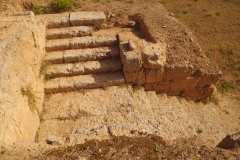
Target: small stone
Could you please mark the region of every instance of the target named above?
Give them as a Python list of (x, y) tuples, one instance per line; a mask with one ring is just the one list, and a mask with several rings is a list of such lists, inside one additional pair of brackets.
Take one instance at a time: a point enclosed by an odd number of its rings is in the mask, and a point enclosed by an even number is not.
[(133, 51), (135, 48), (135, 46), (132, 40), (130, 39), (129, 38), (128, 42), (130, 50)]
[(100, 28), (103, 29), (104, 29), (108, 28), (107, 24), (103, 23), (104, 24), (101, 24)]
[(192, 43), (194, 41), (191, 37), (190, 40)]
[(168, 14), (173, 17), (174, 16), (176, 15), (173, 13)]
[(135, 22), (133, 21), (129, 21), (128, 24), (130, 27), (134, 27), (135, 26)]
[(163, 28), (166, 28), (168, 26), (163, 26)]

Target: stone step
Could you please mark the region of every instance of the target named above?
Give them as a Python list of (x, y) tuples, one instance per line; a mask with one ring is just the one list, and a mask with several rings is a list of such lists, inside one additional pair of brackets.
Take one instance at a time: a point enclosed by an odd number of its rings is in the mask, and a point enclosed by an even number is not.
[(110, 73), (94, 74), (84, 75), (69, 77), (65, 77), (55, 78), (50, 80), (45, 83), (45, 93), (52, 93), (63, 92), (74, 91), (82, 89), (89, 89), (105, 87), (112, 86), (116, 86), (124, 84), (125, 80), (123, 75), (122, 72), (112, 72), (114, 73)]
[(87, 61), (100, 60), (114, 58), (119, 57), (119, 55), (120, 55), (118, 46), (110, 46), (106, 47), (90, 48), (82, 49), (70, 50), (58, 51), (48, 52), (45, 57), (45, 61), (50, 63), (53, 64), (67, 63), (76, 62), (82, 62)]
[(84, 26), (74, 26), (76, 27), (72, 27), (60, 28), (48, 29), (46, 35), (46, 39), (50, 40), (51, 39), (58, 39), (69, 38), (76, 37), (91, 36), (92, 34), (92, 27)]
[(117, 45), (117, 38), (115, 37), (97, 37), (88, 36), (84, 37), (76, 37), (68, 39), (62, 39), (48, 40), (46, 41), (45, 50), (48, 52), (53, 51), (66, 50), (73, 49), (90, 48), (96, 47), (105, 46)]
[(106, 17), (104, 13), (102, 12), (73, 12), (71, 13), (53, 14), (49, 14), (41, 15), (39, 16), (46, 20), (47, 20), (47, 28), (58, 28), (72, 26), (88, 25), (92, 25), (98, 27), (105, 21)]
[(122, 70), (122, 65), (121, 61), (117, 59), (112, 59), (114, 60), (107, 60), (91, 61), (74, 63), (58, 64), (54, 64), (48, 67), (46, 74), (50, 75), (51, 78), (58, 77), (73, 76), (86, 74), (90, 74), (106, 72), (114, 72)]
[(98, 27), (103, 23), (106, 18), (105, 14), (102, 12), (97, 12), (91, 11), (93, 12), (74, 12), (70, 13), (70, 23), (72, 26), (89, 25), (93, 25), (97, 27)]

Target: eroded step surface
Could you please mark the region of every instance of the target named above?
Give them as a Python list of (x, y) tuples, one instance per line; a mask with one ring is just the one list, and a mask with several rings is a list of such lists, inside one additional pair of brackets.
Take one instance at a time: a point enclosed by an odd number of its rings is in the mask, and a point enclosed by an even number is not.
[(59, 77), (81, 75), (85, 74), (89, 74), (105, 72), (109, 72), (120, 71), (122, 68), (122, 63), (117, 59), (113, 59), (111, 60), (107, 60), (91, 61), (74, 63), (58, 64), (56, 64), (49, 66), (46, 73), (52, 77)]
[(101, 24), (106, 18), (105, 14), (102, 12), (74, 12), (70, 13), (70, 22), (72, 26), (89, 25), (101, 25)]
[(48, 29), (46, 35), (46, 39), (50, 40), (51, 39), (55, 39), (70, 38), (74, 37), (91, 36), (92, 34), (92, 27), (84, 26), (74, 26), (76, 27), (72, 27), (60, 28)]
[(115, 72), (113, 73), (108, 73), (96, 74), (84, 75), (69, 77), (65, 77), (55, 78), (50, 80), (45, 83), (45, 93), (53, 93), (62, 92), (73, 91), (81, 89), (89, 89), (105, 87), (111, 86), (115, 86), (122, 85), (125, 81), (125, 80), (122, 73), (120, 72)]
[(49, 15), (49, 14), (44, 15), (40, 15), (40, 17), (44, 18), (48, 22), (47, 24), (47, 28), (58, 28), (71, 26), (88, 25), (95, 25), (100, 26), (106, 18), (105, 14), (102, 12), (73, 12), (71, 13), (53, 14)]
[(84, 37), (76, 37), (68, 39), (64, 39), (48, 40), (46, 43), (46, 44), (45, 48), (47, 52), (54, 51), (64, 50), (73, 49), (78, 49), (90, 47), (95, 47), (106, 46), (117, 45), (117, 41), (116, 37), (99, 37), (88, 36)]
[[(214, 110), (209, 113), (209, 109), (205, 106), (200, 107), (202, 104), (193, 103), (180, 100), (180, 103), (176, 97), (169, 97), (164, 94), (156, 95), (154, 91), (146, 92), (142, 89), (134, 89), (129, 86), (122, 85), (109, 87), (105, 90), (101, 89), (81, 90), (77, 92), (60, 93), (47, 95), (45, 104), (44, 117), (45, 121), (40, 125), (39, 136), (41, 142), (45, 141), (49, 136), (54, 136), (61, 137), (65, 142), (63, 143), (70, 145), (83, 142), (87, 139), (95, 139), (108, 138), (112, 136), (139, 136), (147, 134), (157, 134), (161, 136), (165, 139), (172, 140), (177, 138), (197, 136), (204, 140), (208, 144), (217, 144), (225, 135), (225, 131), (221, 121), (217, 117)], [(189, 111), (188, 107), (195, 107)]]
[(52, 64), (68, 63), (75, 62), (80, 62), (87, 61), (98, 60), (114, 58), (119, 57), (119, 48), (116, 46), (109, 46), (107, 47), (90, 48), (82, 49), (70, 50), (58, 51), (48, 52), (45, 57), (45, 61), (46, 61)]

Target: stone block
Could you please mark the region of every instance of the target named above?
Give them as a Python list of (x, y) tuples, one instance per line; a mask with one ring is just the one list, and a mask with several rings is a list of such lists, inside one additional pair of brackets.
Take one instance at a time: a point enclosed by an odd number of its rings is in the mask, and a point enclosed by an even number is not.
[(164, 44), (151, 44), (144, 47), (142, 55), (143, 59), (143, 66), (148, 69), (159, 69), (163, 68), (166, 61), (165, 46)]
[(196, 87), (197, 87), (198, 83), (200, 78), (198, 77), (192, 77), (184, 80), (172, 81), (171, 82), (170, 92), (175, 92), (175, 91), (179, 92), (180, 90), (180, 92), (184, 90), (192, 89)]
[(183, 80), (189, 78), (193, 72), (193, 71), (185, 66), (181, 66), (183, 67), (166, 67), (164, 70), (164, 78), (162, 78), (166, 81), (170, 80), (174, 80), (178, 81), (179, 80)]
[(123, 42), (118, 46), (120, 46), (120, 50), (121, 60), (123, 64), (123, 71), (126, 72), (136, 72), (140, 70), (142, 66), (142, 60), (141, 53), (138, 51), (131, 51), (129, 47), (128, 43)]
[(159, 82), (163, 81), (163, 70), (161, 69), (155, 69), (153, 70), (150, 69), (146, 70), (146, 83), (152, 83)]
[(73, 26), (90, 25), (94, 25), (98, 27), (100, 27), (102, 23), (103, 23), (106, 18), (105, 14), (102, 12), (73, 12), (71, 13), (70, 14), (70, 24)]
[(170, 81), (163, 81), (158, 83), (157, 84), (155, 90), (157, 93), (169, 93), (170, 89), (170, 85), (171, 85)]
[(222, 75), (218, 74), (212, 74), (210, 75), (205, 75), (201, 76), (201, 77), (198, 83), (198, 86), (201, 87), (208, 85), (216, 84), (216, 83), (220, 77)]
[(211, 96), (213, 92), (215, 87), (212, 84), (211, 86), (199, 87), (198, 87), (191, 89), (185, 90), (182, 95), (184, 97), (188, 99), (205, 99)]
[(140, 72), (124, 72), (125, 79), (127, 83), (131, 83), (137, 85), (141, 85), (145, 83), (145, 75), (143, 70), (138, 71)]

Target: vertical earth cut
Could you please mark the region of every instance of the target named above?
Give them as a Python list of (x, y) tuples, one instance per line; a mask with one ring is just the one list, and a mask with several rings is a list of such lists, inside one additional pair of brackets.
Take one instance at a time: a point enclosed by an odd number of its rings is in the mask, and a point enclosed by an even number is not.
[(44, 22), (37, 20), (33, 14), (29, 13), (25, 13), (23, 14), (16, 14), (11, 16), (1, 15), (0, 18), (0, 87), (0, 145), (5, 144), (9, 144), (13, 142), (33, 142), (39, 123), (39, 113), (40, 113), (44, 95), (43, 86), (39, 73), (44, 52), (45, 40), (44, 32), (45, 34), (45, 27)]

